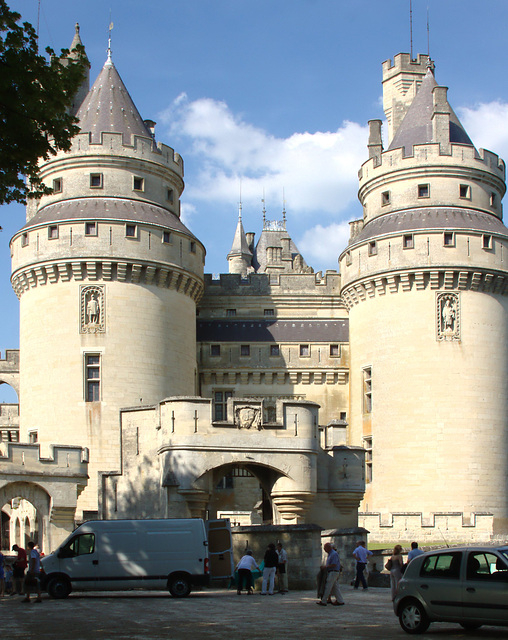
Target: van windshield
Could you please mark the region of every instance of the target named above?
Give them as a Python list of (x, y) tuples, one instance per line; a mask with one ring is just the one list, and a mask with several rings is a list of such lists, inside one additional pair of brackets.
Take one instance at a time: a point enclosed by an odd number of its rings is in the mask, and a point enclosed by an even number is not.
[(95, 535), (92, 533), (88, 533), (79, 535), (71, 539), (60, 551), (58, 555), (61, 558), (68, 558), (93, 553), (95, 549)]

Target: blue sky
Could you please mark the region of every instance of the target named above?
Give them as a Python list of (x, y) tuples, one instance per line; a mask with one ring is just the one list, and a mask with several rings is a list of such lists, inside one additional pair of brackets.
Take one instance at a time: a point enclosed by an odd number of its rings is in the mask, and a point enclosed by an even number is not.
[[(82, 39), (91, 63), (91, 83), (105, 62), (111, 8), (113, 60), (143, 118), (157, 121), (156, 138), (172, 147), (184, 157), (186, 187), (182, 199), (184, 221), (207, 247), (206, 272), (225, 272), (236, 223), (241, 181), (244, 227), (259, 236), (261, 228), (261, 198), (265, 195), (268, 219), (281, 219), (283, 189), (286, 200), (288, 229), (309, 264), (317, 270), (337, 268), (337, 258), (348, 239), (348, 222), (362, 215), (357, 199), (357, 170), (366, 158), (367, 120), (384, 117), (381, 106), (381, 63), (401, 51), (409, 51), (409, 0), (147, 0), (130, 0), (42, 0), (39, 27), (41, 47), (50, 46), (58, 51), (72, 42), (75, 21), (80, 23)], [(508, 75), (506, 69), (506, 35), (508, 27), (508, 2), (504, 0), (413, 0), (413, 52), (427, 53), (427, 6), (430, 14), (430, 54), (436, 62), (436, 81), (449, 87), (449, 100), (477, 147), (485, 147), (508, 159)], [(0, 350), (18, 347), (18, 302), (10, 286), (9, 237), (24, 224), (24, 208), (18, 205), (0, 206)], [(15, 0), (8, 4), (35, 26), (37, 22), (37, 0)], [(6, 385), (0, 385), (0, 402), (6, 395)]]

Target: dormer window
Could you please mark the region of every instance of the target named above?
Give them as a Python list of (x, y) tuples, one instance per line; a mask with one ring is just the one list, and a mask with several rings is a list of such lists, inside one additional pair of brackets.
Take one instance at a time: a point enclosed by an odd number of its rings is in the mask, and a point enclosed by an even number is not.
[(371, 256), (377, 255), (377, 245), (376, 241), (370, 241), (368, 245), (368, 255)]
[(144, 191), (144, 179), (141, 177), (135, 177), (137, 176), (133, 177), (133, 190), (138, 191)]
[(452, 232), (444, 232), (443, 238), (443, 242), (444, 246), (449, 247), (453, 247), (455, 244), (455, 240), (454, 233)]
[(381, 202), (382, 206), (384, 206), (390, 204), (390, 192), (388, 191), (384, 191), (386, 192), (382, 192), (381, 197)]
[(430, 188), (429, 184), (422, 184), (418, 185), (418, 197), (421, 198), (426, 198), (430, 197)]
[(28, 233), (23, 233), (21, 237), (21, 246), (24, 247), (28, 246), (29, 244), (29, 237)]
[(56, 225), (50, 225), (48, 228), (48, 239), (52, 240), (53, 239), (58, 239), (58, 226)]
[(164, 230), (162, 239), (163, 243), (167, 244), (171, 243), (171, 232), (167, 231), (165, 231)]
[(403, 249), (413, 249), (414, 247), (414, 238), (413, 234), (407, 234), (403, 236)]
[(493, 240), (491, 235), (489, 234), (483, 234), (482, 237), (482, 248), (485, 250), (491, 250), (493, 247)]
[(62, 185), (63, 183), (62, 178), (57, 178), (53, 180), (53, 192), (56, 193), (61, 193), (62, 191)]
[(94, 173), (90, 174), (90, 187), (93, 188), (102, 188), (103, 186), (103, 175), (100, 173)]

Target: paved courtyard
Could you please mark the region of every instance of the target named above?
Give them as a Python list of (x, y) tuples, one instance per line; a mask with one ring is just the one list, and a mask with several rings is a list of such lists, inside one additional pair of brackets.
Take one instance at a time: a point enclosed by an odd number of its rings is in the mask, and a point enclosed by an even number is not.
[[(6, 639), (29, 638), (60, 640), (143, 640), (156, 638), (193, 640), (208, 639), (257, 640), (271, 638), (281, 640), (304, 639), (374, 639), (410, 638), (401, 629), (392, 611), (389, 590), (372, 588), (367, 591), (354, 591), (347, 585), (342, 588), (346, 605), (342, 607), (316, 607), (315, 592), (307, 591), (263, 597), (258, 594), (237, 596), (234, 590), (208, 590), (191, 594), (189, 598), (173, 599), (165, 592), (140, 592), (72, 594), (67, 600), (53, 600), (44, 594), (42, 604), (25, 604), (18, 596), (0, 599), (1, 637)], [(449, 639), (469, 638), (507, 639), (508, 629), (485, 627), (473, 633), (466, 633), (458, 625), (432, 624), (426, 636)]]

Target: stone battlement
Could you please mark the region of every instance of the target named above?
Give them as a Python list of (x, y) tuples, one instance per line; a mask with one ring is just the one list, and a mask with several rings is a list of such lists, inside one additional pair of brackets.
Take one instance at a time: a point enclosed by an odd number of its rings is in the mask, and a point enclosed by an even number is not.
[(0, 454), (0, 469), (3, 474), (31, 475), (44, 473), (53, 476), (75, 477), (80, 476), (87, 479), (88, 458), (89, 454), (88, 449), (77, 446), (63, 445), (53, 445), (50, 449), (52, 454), (47, 458), (41, 457), (39, 444), (17, 443), (7, 442), (4, 449), (5, 453)]
[(20, 355), (19, 349), (7, 349), (5, 352), (5, 358), (1, 358), (1, 351), (0, 354), (0, 372), (19, 372), (19, 365)]
[(400, 53), (395, 55), (393, 61), (390, 59), (385, 60), (382, 64), (383, 74), (383, 81), (388, 79), (395, 75), (402, 72), (419, 73), (425, 75), (430, 59), (427, 54), (418, 54), (416, 59), (411, 59), (410, 53)]
[(237, 274), (223, 274), (217, 279), (211, 274), (205, 274), (205, 296), (228, 296), (235, 295), (248, 296), (271, 295), (281, 295), (286, 292), (294, 297), (300, 294), (337, 295), (340, 290), (340, 274), (333, 270), (327, 270), (323, 276), (321, 272), (310, 274), (249, 274), (246, 279)]

